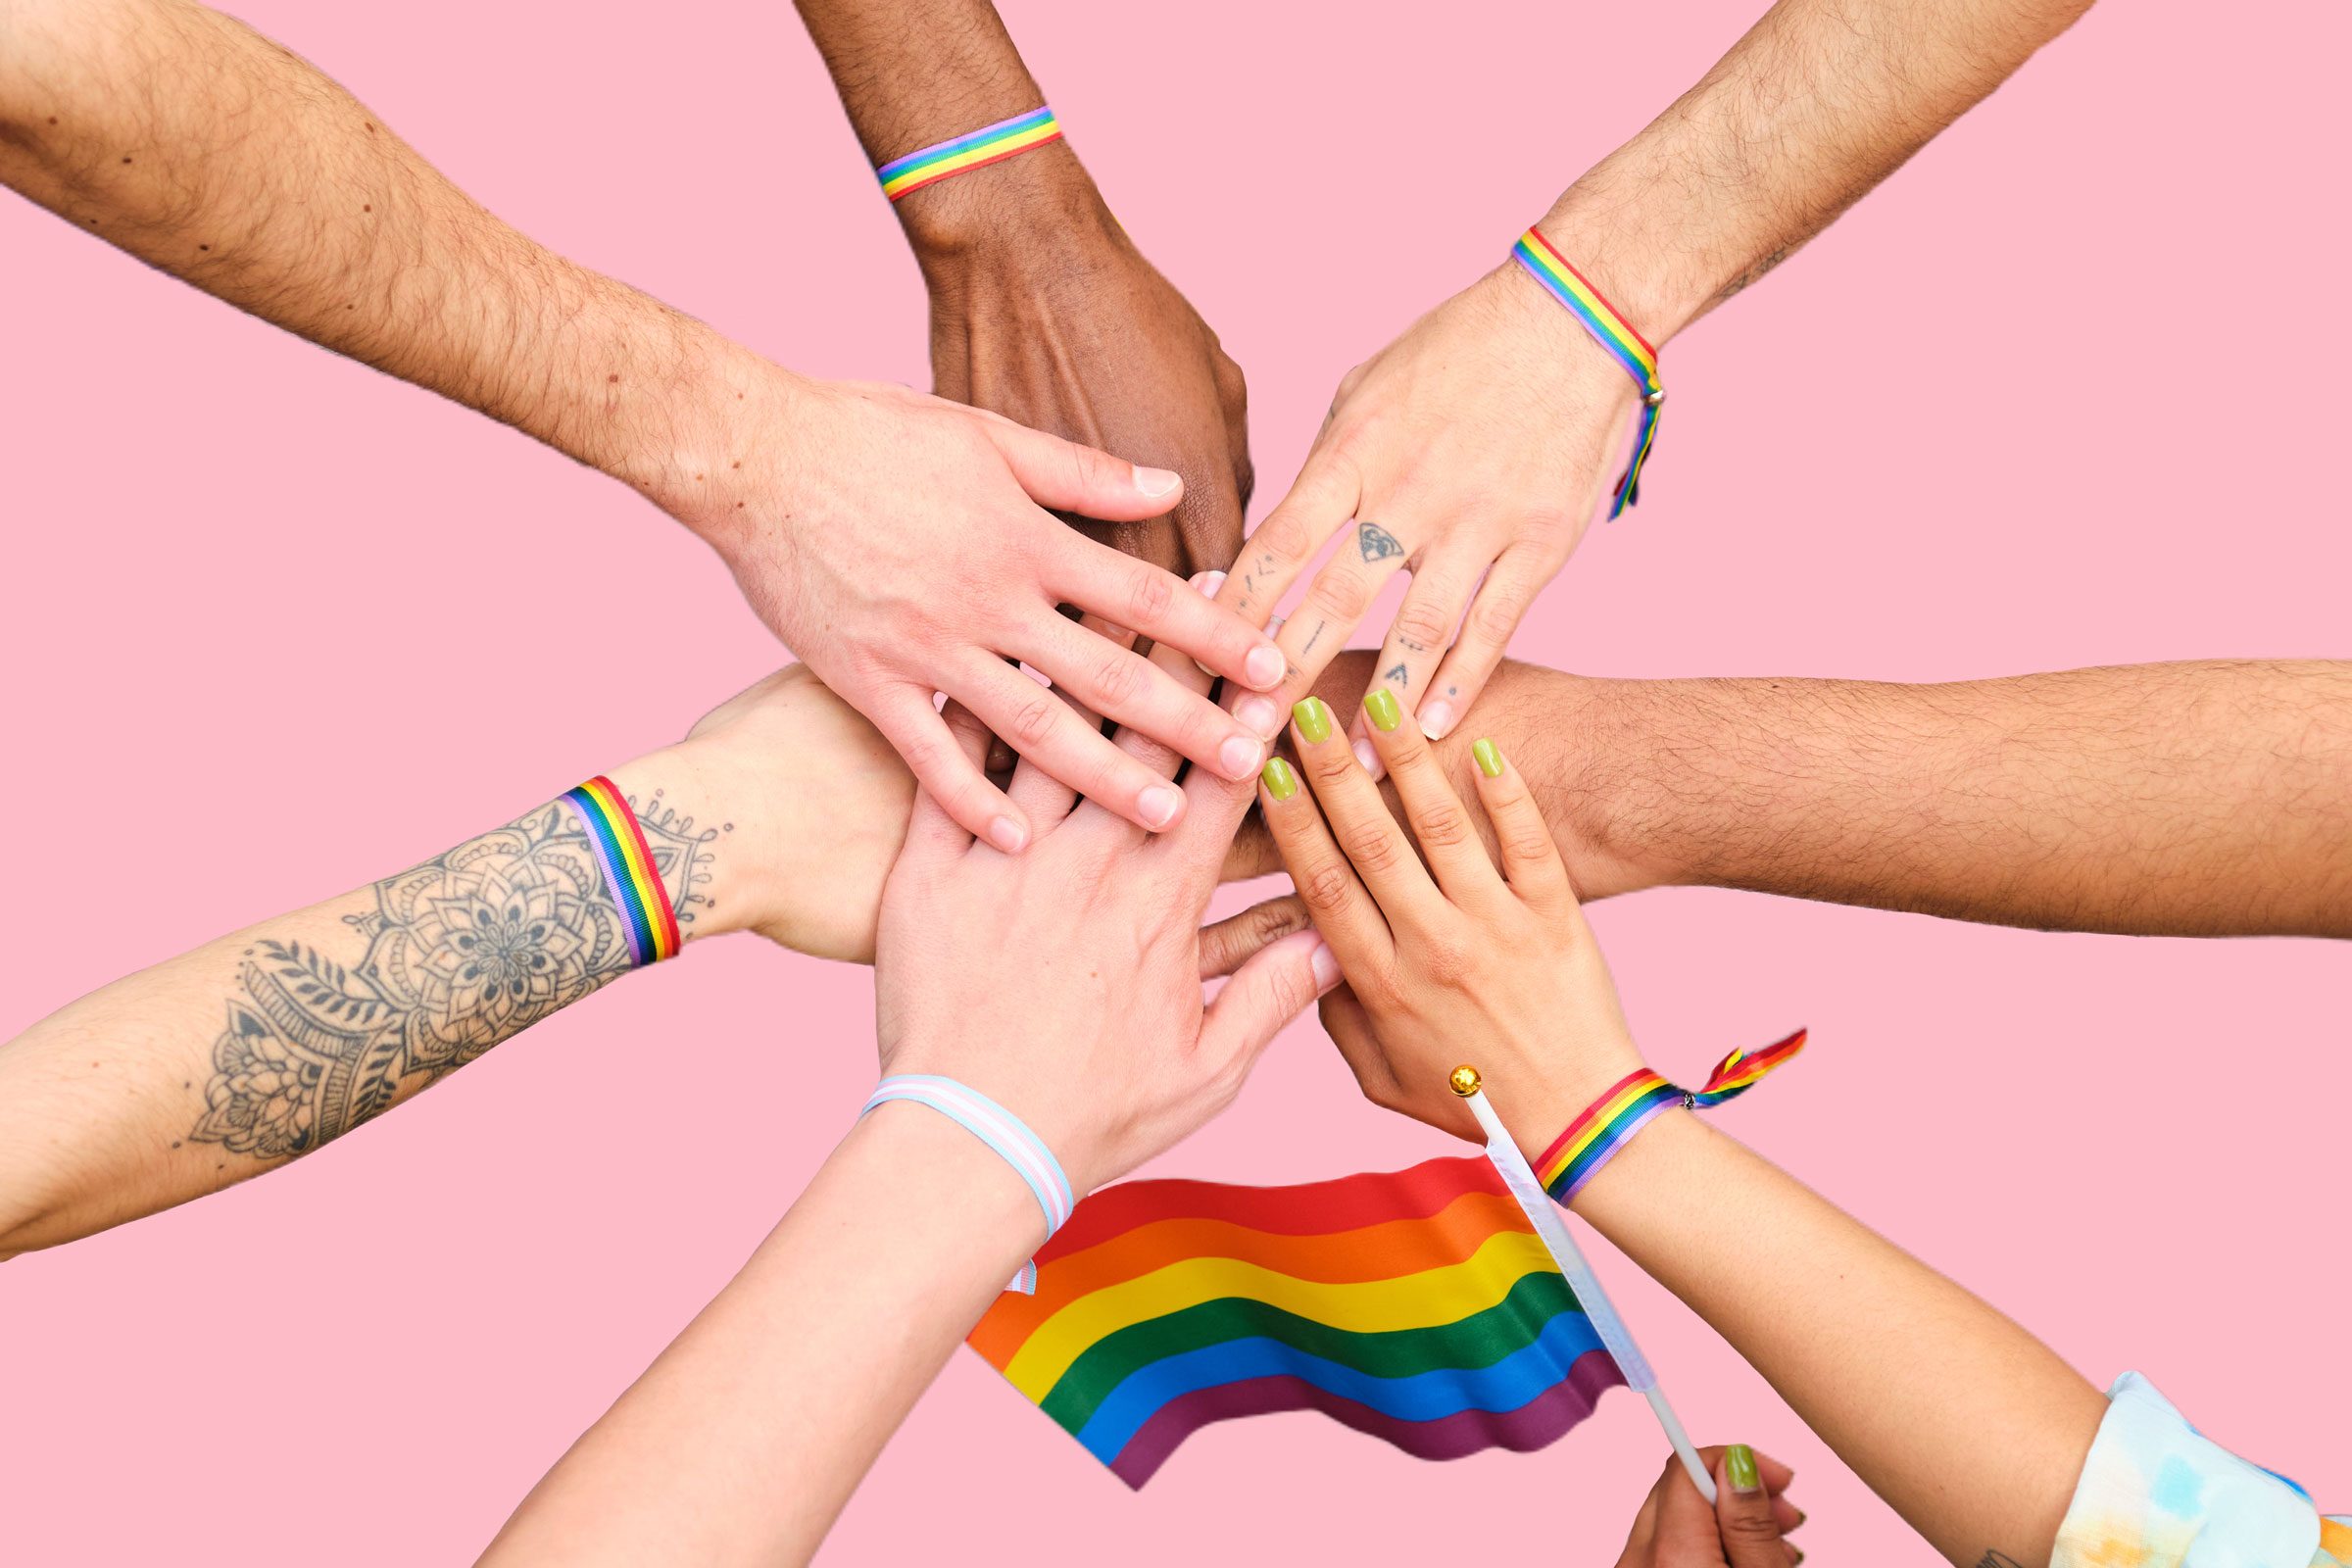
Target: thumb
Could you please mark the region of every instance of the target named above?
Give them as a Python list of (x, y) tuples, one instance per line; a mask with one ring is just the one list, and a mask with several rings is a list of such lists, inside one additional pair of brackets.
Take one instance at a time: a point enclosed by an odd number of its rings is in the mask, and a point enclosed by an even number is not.
[(1753, 1451), (1746, 1444), (1727, 1446), (1716, 1470), (1717, 1488), (1716, 1520), (1728, 1568), (1788, 1568), (1791, 1552), (1783, 1543), (1783, 1532)]
[(980, 421), (980, 429), (998, 447), (1017, 480), (1039, 506), (1106, 521), (1137, 521), (1162, 516), (1176, 506), (1184, 493), (1181, 477), (1171, 470), (1139, 466), (1097, 450), (1004, 420)]
[(1340, 962), (1317, 932), (1310, 929), (1295, 933), (1265, 947), (1241, 966), (1206, 1009), (1201, 1030), (1202, 1054), (1211, 1061), (1229, 1062), (1244, 1075), (1276, 1033), (1320, 996), (1340, 984)]

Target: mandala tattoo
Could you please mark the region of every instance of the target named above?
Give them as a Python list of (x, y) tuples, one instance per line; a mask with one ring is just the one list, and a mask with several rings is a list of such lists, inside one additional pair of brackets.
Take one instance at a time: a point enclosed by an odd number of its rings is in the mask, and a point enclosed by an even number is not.
[(1358, 522), (1358, 545), (1362, 561), (1370, 563), (1405, 554), (1403, 548), (1397, 540), (1384, 529), (1372, 522)]
[[(344, 917), (366, 946), (350, 967), (312, 945), (263, 938), (247, 949), (206, 1087), (206, 1110), (189, 1136), (258, 1159), (297, 1155), (341, 1135), (548, 1015), (583, 998), (631, 967), (631, 950), (607, 881), (572, 809), (554, 803), (372, 887), (373, 909)], [(684, 927), (695, 921), (720, 832), (667, 809), (658, 794), (637, 811), (656, 864)]]

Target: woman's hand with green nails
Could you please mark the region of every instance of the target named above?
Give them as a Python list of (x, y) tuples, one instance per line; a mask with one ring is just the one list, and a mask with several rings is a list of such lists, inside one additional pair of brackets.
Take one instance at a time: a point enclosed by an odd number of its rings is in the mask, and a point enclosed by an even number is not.
[[(1450, 1068), (1468, 1061), (1485, 1075), (1491, 1100), (1524, 1147), (1539, 1148), (1609, 1086), (1642, 1064), (1622, 1017), (1612, 981), (1583, 917), (1564, 862), (1522, 775), (1491, 741), (1477, 742), (1479, 807), (1467, 807), (1392, 692), (1377, 687), (1363, 701), (1370, 733), (1402, 808), (1401, 824), (1386, 808), (1380, 788), (1355, 760), (1344, 729), (1321, 699), (1309, 698), (1293, 710), (1297, 770), (1278, 757), (1261, 778), (1261, 808), (1294, 885), (1341, 965), (1347, 985), (1323, 999), (1321, 1017), (1367, 1096), (1378, 1103), (1470, 1138), (1476, 1125), (1446, 1085)], [(1472, 810), (1492, 819), (1500, 863), (1489, 857)]]
[(1742, 1445), (1705, 1447), (1698, 1452), (1716, 1480), (1718, 1498), (1711, 1506), (1699, 1493), (1676, 1456), (1671, 1455), (1638, 1514), (1616, 1568), (1792, 1568), (1805, 1554), (1783, 1537), (1802, 1523), (1806, 1516), (1783, 1495), (1792, 1477), (1788, 1467)]

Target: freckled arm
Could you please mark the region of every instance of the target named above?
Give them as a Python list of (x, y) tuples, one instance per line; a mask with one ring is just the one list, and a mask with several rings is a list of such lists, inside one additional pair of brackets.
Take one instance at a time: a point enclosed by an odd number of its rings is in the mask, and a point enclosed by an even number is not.
[(230, 18), (185, 0), (0, 0), (0, 180), (73, 224), (235, 306), (328, 348), (477, 409), (658, 497), (692, 434), (693, 401), (673, 396), (726, 357), (725, 343), (706, 326), (624, 285), (564, 260), (486, 212), (398, 137), (381, 118), (305, 61)]

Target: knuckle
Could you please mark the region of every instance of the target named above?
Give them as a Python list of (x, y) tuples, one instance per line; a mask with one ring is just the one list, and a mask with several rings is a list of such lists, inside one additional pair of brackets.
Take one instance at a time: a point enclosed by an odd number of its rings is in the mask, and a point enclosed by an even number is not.
[(1480, 596), (1472, 616), (1476, 628), (1485, 639), (1497, 643), (1508, 642), (1527, 607), (1527, 600), (1517, 589), (1490, 585)]
[(1022, 698), (1006, 725), (1007, 739), (1034, 745), (1041, 743), (1051, 735), (1060, 714), (1061, 706), (1058, 700), (1043, 688), (1039, 688), (1039, 695), (1034, 698)]
[(1347, 746), (1323, 746), (1301, 756), (1301, 763), (1314, 785), (1317, 796), (1328, 803), (1330, 786), (1343, 784), (1350, 772), (1361, 769)]
[(1174, 579), (1166, 573), (1144, 566), (1133, 573), (1126, 597), (1129, 618), (1125, 624), (1139, 629), (1157, 623), (1173, 604)]
[(1547, 833), (1538, 824), (1515, 824), (1501, 835), (1500, 842), (1504, 855), (1511, 859), (1532, 862), (1547, 858), (1554, 847)]
[(1281, 564), (1290, 564), (1302, 561), (1311, 553), (1312, 543), (1305, 523), (1296, 511), (1282, 508), (1269, 514), (1252, 537), (1251, 543)]
[(1305, 867), (1295, 880), (1301, 900), (1308, 908), (1320, 913), (1333, 913), (1347, 906), (1352, 893), (1352, 878), (1348, 869), (1335, 861), (1325, 860)]
[(1467, 813), (1453, 803), (1435, 803), (1414, 813), (1415, 834), (1423, 845), (1432, 850), (1448, 850), (1460, 847), (1471, 838), (1471, 829)]
[(1249, 926), (1253, 946), (1266, 946), (1285, 937), (1301, 928), (1304, 924), (1300, 908), (1294, 902), (1285, 900), (1262, 905), (1250, 911)]
[(1518, 531), (1520, 539), (1541, 547), (1548, 553), (1563, 552), (1568, 540), (1573, 537), (1577, 520), (1565, 507), (1547, 506), (1534, 509), (1523, 515)]
[(1399, 609), (1392, 627), (1392, 639), (1414, 643), (1426, 649), (1434, 649), (1446, 641), (1452, 630), (1454, 616), (1443, 608), (1439, 600), (1445, 597), (1443, 590), (1434, 589), (1408, 598)]
[(1321, 612), (1330, 618), (1351, 623), (1361, 616), (1371, 598), (1372, 586), (1358, 574), (1350, 571), (1327, 571), (1317, 577), (1306, 597), (1305, 608)]
[(1131, 653), (1113, 650), (1094, 670), (1087, 691), (1088, 706), (1104, 714), (1128, 708), (1141, 693), (1147, 667), (1144, 661)]
[(1387, 872), (1398, 863), (1400, 854), (1396, 837), (1385, 822), (1365, 822), (1348, 825), (1340, 832), (1340, 843), (1351, 861), (1360, 868), (1375, 873)]

